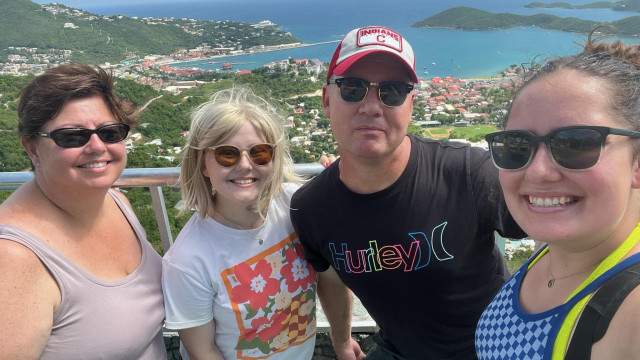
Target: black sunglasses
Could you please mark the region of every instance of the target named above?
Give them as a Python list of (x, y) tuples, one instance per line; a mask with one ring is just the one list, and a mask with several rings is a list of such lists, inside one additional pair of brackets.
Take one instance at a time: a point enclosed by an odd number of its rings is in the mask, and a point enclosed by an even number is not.
[(486, 137), (493, 161), (498, 168), (504, 170), (520, 170), (527, 167), (536, 153), (537, 144), (541, 142), (546, 145), (547, 151), (555, 164), (565, 169), (574, 170), (582, 170), (591, 168), (598, 163), (602, 151), (605, 145), (606, 137), (610, 134), (628, 136), (634, 138), (640, 138), (640, 132), (631, 130), (597, 126), (569, 126), (555, 129), (545, 135), (538, 136), (526, 130), (510, 130), (487, 134)]
[(274, 149), (275, 145), (265, 143), (263, 144), (258, 144), (254, 145), (249, 148), (239, 148), (233, 145), (221, 145), (208, 148), (213, 151), (214, 158), (218, 164), (224, 167), (230, 167), (236, 164), (239, 160), (243, 152), (247, 152), (250, 160), (256, 165), (267, 165), (273, 158)]
[(91, 135), (95, 133), (104, 143), (116, 143), (125, 139), (130, 129), (129, 125), (122, 123), (115, 123), (102, 126), (95, 129), (77, 128), (62, 128), (54, 130), (50, 132), (37, 132), (35, 136), (50, 138), (59, 146), (65, 148), (72, 148), (84, 146), (90, 139)]
[(380, 100), (385, 106), (392, 107), (399, 106), (404, 103), (408, 93), (415, 87), (413, 85), (398, 81), (386, 81), (379, 83), (373, 83), (363, 79), (346, 77), (329, 80), (328, 84), (334, 83), (339, 87), (341, 96), (344, 101), (351, 103), (357, 103), (362, 101), (366, 96), (370, 86), (376, 86), (378, 89), (378, 96)]

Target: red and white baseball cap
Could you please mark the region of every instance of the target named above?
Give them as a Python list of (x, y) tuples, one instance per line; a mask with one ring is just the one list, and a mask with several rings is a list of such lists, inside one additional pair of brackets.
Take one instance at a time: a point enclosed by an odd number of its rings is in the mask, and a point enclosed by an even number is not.
[(363, 57), (370, 54), (384, 52), (394, 55), (407, 69), (413, 82), (417, 84), (418, 80), (415, 70), (415, 57), (411, 46), (400, 34), (393, 30), (380, 26), (370, 26), (351, 30), (342, 40), (335, 51), (329, 66), (327, 77), (327, 82), (333, 74), (340, 76), (344, 74), (350, 67)]

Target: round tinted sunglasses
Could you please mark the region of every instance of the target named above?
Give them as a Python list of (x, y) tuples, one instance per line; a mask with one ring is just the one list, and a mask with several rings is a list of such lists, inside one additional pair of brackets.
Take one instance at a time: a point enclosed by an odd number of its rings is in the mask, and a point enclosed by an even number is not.
[(56, 145), (65, 148), (72, 148), (84, 146), (90, 139), (91, 135), (95, 133), (104, 143), (116, 143), (125, 139), (130, 129), (129, 125), (122, 123), (115, 123), (102, 126), (95, 129), (77, 128), (61, 128), (48, 132), (39, 132), (35, 133), (36, 136), (48, 138), (52, 139)]
[(392, 107), (399, 106), (404, 103), (408, 93), (415, 87), (413, 85), (398, 81), (387, 81), (379, 83), (373, 83), (363, 79), (346, 77), (330, 80), (329, 79), (328, 84), (336, 84), (340, 91), (341, 98), (345, 101), (351, 103), (360, 103), (366, 96), (370, 86), (376, 86), (378, 89), (378, 96), (380, 100), (385, 106)]
[(230, 167), (236, 164), (242, 155), (242, 152), (247, 152), (250, 161), (259, 166), (268, 164), (273, 158), (273, 156), (275, 145), (264, 143), (254, 145), (248, 148), (239, 148), (233, 145), (221, 145), (207, 148), (213, 151), (214, 158), (218, 164), (224, 167)]
[(640, 138), (640, 132), (630, 130), (596, 126), (569, 126), (555, 129), (545, 135), (538, 136), (526, 130), (510, 130), (487, 134), (486, 138), (493, 161), (498, 168), (504, 170), (520, 170), (526, 168), (530, 163), (536, 152), (538, 143), (544, 143), (553, 162), (564, 169), (573, 170), (582, 170), (591, 168), (599, 162), (600, 156), (605, 145), (606, 137), (610, 134)]

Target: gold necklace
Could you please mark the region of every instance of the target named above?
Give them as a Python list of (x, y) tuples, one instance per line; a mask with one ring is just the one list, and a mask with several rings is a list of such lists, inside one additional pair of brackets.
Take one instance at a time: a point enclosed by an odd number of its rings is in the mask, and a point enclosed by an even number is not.
[(597, 264), (592, 265), (589, 267), (578, 272), (567, 275), (562, 277), (556, 278), (553, 274), (551, 270), (551, 266), (550, 263), (548, 269), (550, 277), (547, 284), (548, 289), (553, 287), (556, 280), (560, 280), (572, 277), (587, 272), (596, 268), (599, 264), (600, 263), (595, 263)]
[(247, 228), (234, 221), (227, 217), (221, 212), (214, 207), (213, 209), (215, 213), (219, 214), (225, 221), (233, 225), (236, 229), (244, 231), (250, 234), (258, 239), (259, 245), (263, 245), (264, 241), (262, 236), (266, 227), (263, 219), (263, 222), (258, 228), (262, 227), (256, 235), (253, 230), (258, 229)]

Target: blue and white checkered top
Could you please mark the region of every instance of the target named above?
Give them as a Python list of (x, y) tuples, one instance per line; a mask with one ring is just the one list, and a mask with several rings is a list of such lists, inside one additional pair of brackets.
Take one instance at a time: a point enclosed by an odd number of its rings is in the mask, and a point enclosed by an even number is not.
[[(500, 360), (504, 359), (519, 360), (551, 359), (554, 345), (561, 327), (567, 315), (577, 302), (591, 294), (607, 280), (617, 273), (634, 263), (640, 262), (640, 254), (636, 254), (619, 263), (609, 264), (606, 269), (581, 290), (563, 304), (543, 312), (535, 314), (526, 313), (521, 307), (518, 296), (524, 276), (531, 262), (537, 260), (538, 256), (534, 256), (525, 263), (503, 286), (481, 316), (477, 326), (475, 338), (476, 350), (479, 360)], [(538, 252), (539, 256), (545, 249)]]
[(539, 314), (528, 314), (521, 309), (518, 299), (519, 291), (525, 269), (521, 268), (506, 283), (482, 315), (479, 321), (476, 332), (476, 350), (479, 359), (550, 359), (553, 341), (549, 344), (549, 339), (557, 334), (562, 322), (563, 318), (571, 307), (568, 307), (565, 313), (563, 305)]

